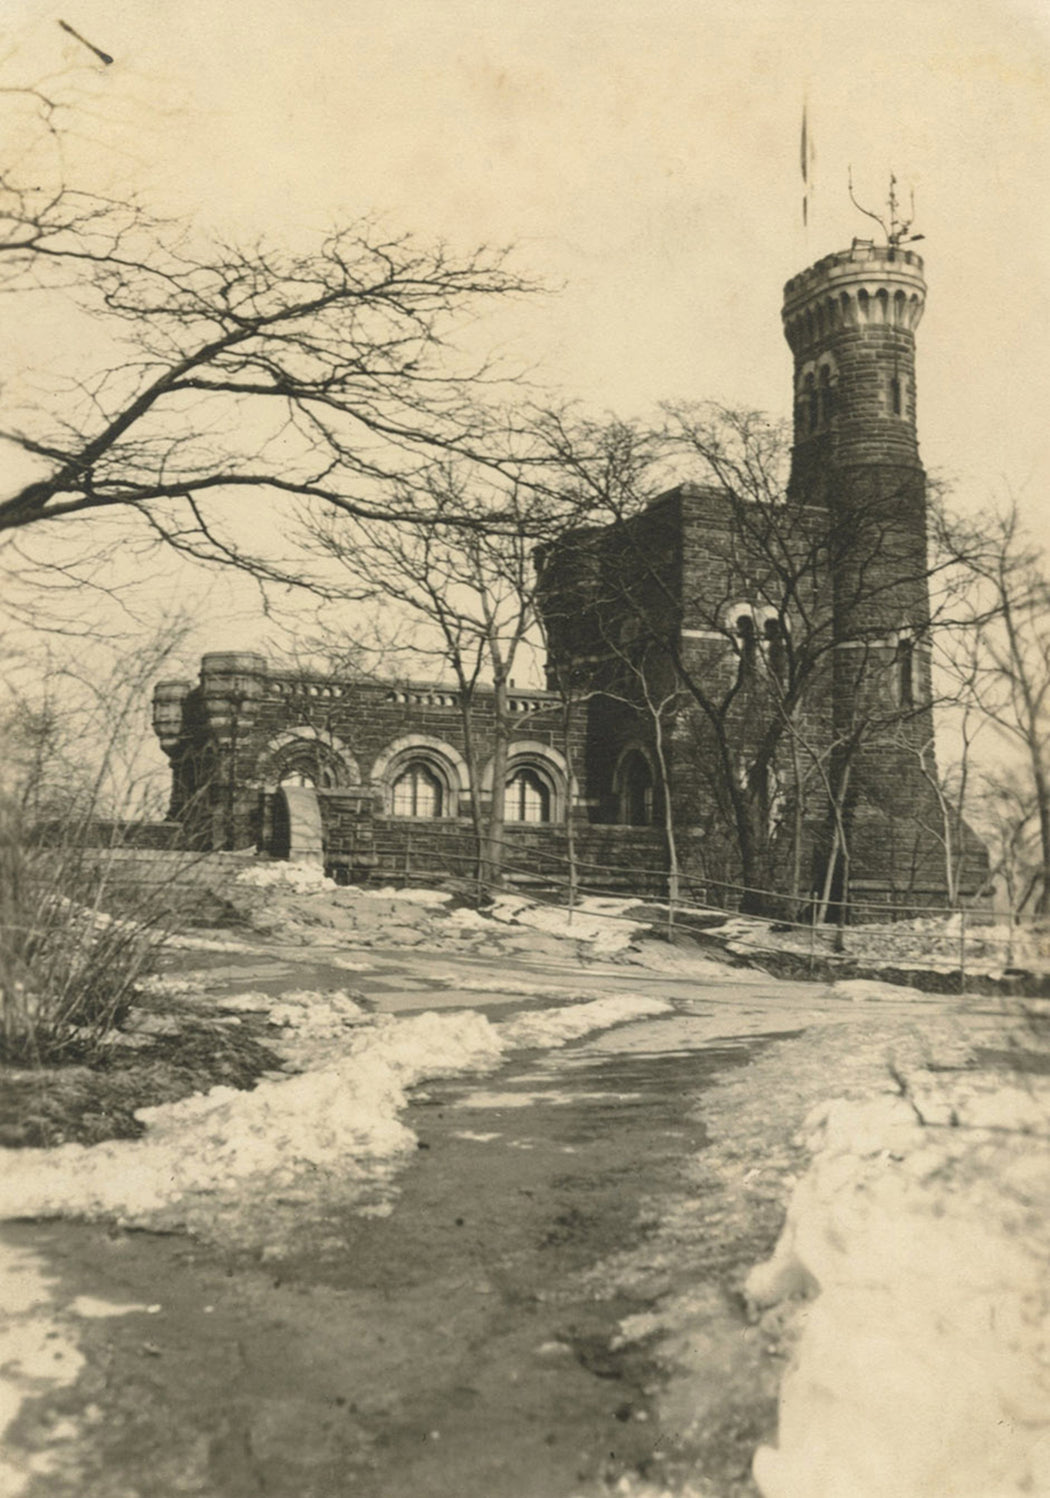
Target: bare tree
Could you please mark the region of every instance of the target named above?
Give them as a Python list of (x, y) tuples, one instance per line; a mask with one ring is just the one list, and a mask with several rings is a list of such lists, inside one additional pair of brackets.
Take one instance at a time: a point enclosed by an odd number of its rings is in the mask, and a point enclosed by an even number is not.
[[(479, 878), (486, 887), (500, 883), (503, 862), (508, 746), (524, 719), (511, 711), (512, 675), (537, 644), (535, 575), (532, 554), (543, 508), (542, 496), (524, 486), (508, 484), (499, 498), (500, 525), (486, 523), (492, 507), (489, 494), (478, 495), (476, 471), (448, 464), (425, 475), (426, 507), (441, 518), (425, 525), (358, 521), (350, 526), (323, 517), (314, 530), (316, 550), (343, 570), (342, 596), (372, 605), (371, 624), (357, 639), (386, 659), (395, 651), (409, 650), (415, 660), (430, 661), (455, 680), (470, 787), (470, 808), (479, 855)], [(482, 797), (482, 768), (488, 758), (492, 783), (488, 797)], [(565, 814), (571, 817), (571, 794)]]
[[(391, 232), (369, 219), (340, 227), (303, 252), (261, 242), (245, 246), (203, 240), (194, 228), (161, 222), (135, 200), (116, 202), (68, 184), (35, 185), (31, 160), (0, 171), (0, 286), (28, 318), (61, 297), (71, 335), (62, 371), (9, 369), (4, 379), (5, 406), (0, 434), (20, 475), (0, 497), (0, 524), (7, 560), (17, 568), (40, 562), (39, 534), (54, 548), (75, 533), (74, 557), (98, 557), (112, 535), (105, 521), (133, 518), (139, 533), (199, 560), (241, 568), (262, 579), (299, 584), (304, 570), (288, 558), (289, 523), (305, 509), (373, 519), (416, 517), (404, 504), (426, 493), (421, 479), (451, 453), (467, 453), (498, 466), (513, 445), (513, 427), (491, 413), (506, 388), (492, 359), (455, 348), (455, 334), (491, 304), (531, 289), (500, 252), (482, 248), (462, 255)], [(33, 106), (35, 130), (50, 138), (64, 127), (60, 108), (44, 88), (13, 91)], [(279, 501), (280, 524), (264, 517), (267, 500)], [(407, 475), (418, 481), (409, 488), (390, 486)]]
[[(767, 909), (770, 890), (785, 890), (797, 901), (820, 889), (843, 917), (848, 901), (851, 828), (860, 762), (897, 736), (925, 743), (932, 705), (928, 688), (901, 693), (904, 664), (887, 644), (888, 620), (900, 620), (901, 594), (908, 590), (915, 628), (929, 632), (926, 549), (910, 534), (901, 537), (893, 496), (858, 497), (847, 514), (812, 504), (788, 485), (788, 432), (758, 413), (705, 407), (668, 410), (664, 427), (649, 432), (615, 423), (603, 433), (553, 415), (544, 432), (591, 525), (562, 545), (549, 569), (550, 591), (583, 589), (582, 616), (556, 640), (555, 654), (595, 657), (602, 691), (625, 691), (646, 711), (633, 662), (660, 662), (679, 698), (668, 742), (682, 821), (706, 828), (706, 859), (713, 882), (741, 888), (745, 908)], [(681, 555), (687, 517), (700, 550)], [(702, 483), (666, 489), (684, 471)], [(929, 648), (924, 637), (906, 642), (916, 653)]]
[[(1044, 553), (1031, 542), (1015, 505), (1000, 513), (983, 515), (973, 522), (956, 521), (945, 533), (946, 546), (956, 565), (954, 603), (958, 624), (949, 664), (958, 687), (985, 720), (1001, 767), (988, 775), (1000, 841), (1015, 865), (1017, 851), (1026, 841), (1025, 829), (1033, 823), (1037, 830), (1037, 858), (1026, 900), (1034, 893), (1036, 914), (1050, 915), (1050, 586)], [(1008, 806), (1015, 808), (1016, 834), (1003, 827), (1003, 813)]]

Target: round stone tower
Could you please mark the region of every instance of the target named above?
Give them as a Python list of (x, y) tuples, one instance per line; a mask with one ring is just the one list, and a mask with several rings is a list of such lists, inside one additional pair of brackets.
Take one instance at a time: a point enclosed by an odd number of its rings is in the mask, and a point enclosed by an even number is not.
[(930, 795), (919, 750), (932, 742), (925, 477), (919, 455), (916, 422), (915, 331), (923, 313), (926, 289), (921, 257), (899, 245), (854, 241), (852, 248), (825, 257), (786, 284), (783, 311), (785, 334), (794, 357), (794, 435), (790, 487), (793, 500), (813, 506), (813, 523), (823, 548), (821, 587), (827, 602), (833, 749), (855, 852), (878, 884), (898, 885), (901, 863), (916, 856), (913, 838), (906, 834)]

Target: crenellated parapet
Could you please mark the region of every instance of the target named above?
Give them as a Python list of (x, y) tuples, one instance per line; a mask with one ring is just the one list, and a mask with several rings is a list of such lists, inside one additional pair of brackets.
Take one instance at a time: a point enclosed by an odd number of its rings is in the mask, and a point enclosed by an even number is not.
[(913, 336), (924, 311), (926, 290), (921, 256), (898, 247), (856, 240), (851, 248), (825, 257), (786, 283), (784, 290), (783, 319), (786, 339), (797, 358), (816, 350), (838, 334), (874, 328), (891, 328)]

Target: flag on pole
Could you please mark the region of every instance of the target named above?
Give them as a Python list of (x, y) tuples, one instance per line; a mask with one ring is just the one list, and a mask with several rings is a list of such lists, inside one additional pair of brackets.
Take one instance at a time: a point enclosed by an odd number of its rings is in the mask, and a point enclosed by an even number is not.
[(808, 101), (804, 100), (802, 113), (800, 151), (800, 167), (803, 184), (802, 217), (804, 227), (808, 226), (809, 206), (812, 189), (812, 168), (815, 156), (808, 119)]

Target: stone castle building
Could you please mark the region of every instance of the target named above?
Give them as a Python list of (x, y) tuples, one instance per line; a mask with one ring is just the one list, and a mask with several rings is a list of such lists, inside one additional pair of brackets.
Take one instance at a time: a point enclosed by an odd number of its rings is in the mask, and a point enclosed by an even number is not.
[[(547, 691), (511, 692), (513, 726), (507, 767), (505, 853), (509, 877), (564, 879), (570, 829), (584, 884), (656, 892), (664, 886), (673, 852), (685, 895), (759, 905), (771, 889), (834, 906), (847, 887), (854, 904), (896, 909), (945, 902), (951, 884), (972, 892), (985, 876), (984, 851), (966, 827), (950, 829), (935, 787), (926, 552), (926, 488), (916, 431), (915, 335), (927, 293), (920, 256), (897, 245), (857, 241), (787, 282), (782, 319), (794, 360), (794, 440), (788, 494), (769, 504), (741, 485), (679, 485), (634, 515), (572, 533), (537, 557), (549, 652)], [(205, 655), (198, 683), (166, 680), (154, 690), (154, 724), (173, 771), (172, 817), (193, 845), (321, 853), (327, 866), (349, 880), (473, 872), (476, 855), (465, 725), (456, 692), (441, 685), (344, 679), (275, 670), (258, 654)], [(471, 711), (475, 789), (483, 810), (492, 790), (492, 699), (480, 696)]]

